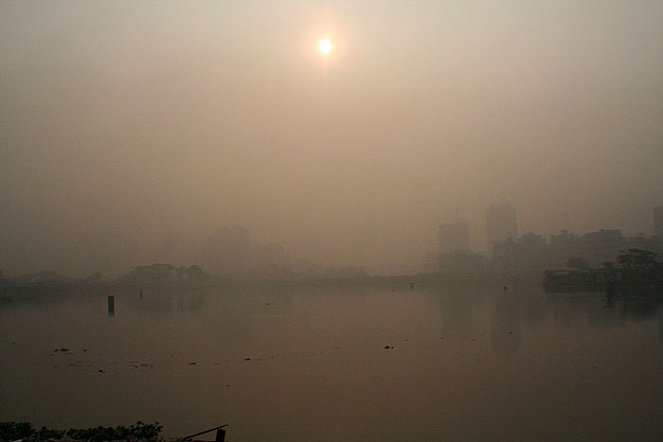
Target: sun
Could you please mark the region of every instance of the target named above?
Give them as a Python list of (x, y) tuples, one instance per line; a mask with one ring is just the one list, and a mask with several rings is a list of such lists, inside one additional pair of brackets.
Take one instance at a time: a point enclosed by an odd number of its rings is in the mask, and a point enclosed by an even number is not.
[(321, 55), (326, 56), (330, 55), (334, 48), (334, 46), (332, 42), (329, 38), (324, 38), (319, 41), (318, 46), (318, 51), (319, 51)]

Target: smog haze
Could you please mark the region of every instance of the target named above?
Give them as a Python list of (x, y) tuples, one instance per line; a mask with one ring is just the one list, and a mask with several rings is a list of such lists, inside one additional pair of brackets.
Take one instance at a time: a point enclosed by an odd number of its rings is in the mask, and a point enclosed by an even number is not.
[[(162, 2), (2, 1), (0, 7), (0, 266), (7, 275), (46, 269), (81, 276), (96, 271), (117, 275), (139, 264), (162, 262), (185, 265), (200, 263), (202, 243), (221, 226), (242, 226), (255, 244), (279, 243), (291, 259), (334, 265), (358, 265), (376, 274), (419, 272), (424, 254), (437, 248), (437, 224), (461, 218), (470, 224), (470, 248), (485, 251), (486, 208), (505, 199), (517, 209), (519, 232), (533, 231), (546, 236), (567, 229), (580, 234), (603, 228), (653, 235), (652, 208), (663, 202), (663, 3), (645, 0), (528, 2), (504, 1), (276, 1)], [(335, 46), (326, 57), (318, 51), (319, 38), (329, 38)]]

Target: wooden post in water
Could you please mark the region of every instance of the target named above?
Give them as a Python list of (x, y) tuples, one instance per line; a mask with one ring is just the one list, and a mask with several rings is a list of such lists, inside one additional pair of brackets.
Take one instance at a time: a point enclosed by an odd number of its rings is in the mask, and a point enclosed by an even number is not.
[(108, 298), (108, 316), (110, 317), (114, 316), (115, 309), (114, 306), (114, 297), (113, 295), (109, 295)]

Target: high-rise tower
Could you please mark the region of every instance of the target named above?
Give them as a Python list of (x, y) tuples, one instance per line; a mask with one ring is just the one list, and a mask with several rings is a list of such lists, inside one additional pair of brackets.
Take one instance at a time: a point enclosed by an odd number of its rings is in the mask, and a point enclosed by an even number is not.
[(486, 214), (487, 228), (487, 249), (490, 254), (493, 254), (494, 245), (505, 241), (508, 239), (516, 239), (517, 233), (516, 212), (512, 205), (504, 200), (499, 203), (491, 205)]
[(467, 222), (457, 222), (456, 223), (442, 224), (439, 225), (439, 252), (442, 253), (465, 252), (469, 252), (469, 227)]

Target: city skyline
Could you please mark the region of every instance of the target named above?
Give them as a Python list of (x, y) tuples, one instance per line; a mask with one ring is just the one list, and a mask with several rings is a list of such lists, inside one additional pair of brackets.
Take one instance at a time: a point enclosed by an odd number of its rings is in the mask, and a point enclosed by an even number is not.
[[(0, 268), (10, 273), (43, 269), (83, 274), (96, 270), (123, 272), (136, 263), (155, 262), (170, 243), (180, 262), (197, 262), (201, 242), (220, 226), (245, 226), (257, 243), (280, 243), (293, 258), (316, 262), (365, 265), (374, 273), (416, 272), (424, 252), (436, 248), (436, 225), (458, 210), (470, 226), (470, 247), (485, 249), (485, 209), (504, 197), (518, 210), (519, 230), (550, 235), (561, 230), (582, 232), (619, 228), (627, 234), (652, 233), (651, 208), (663, 204), (663, 156), (661, 131), (663, 92), (659, 79), (663, 55), (663, 6), (644, 0), (622, 3), (560, 1), (552, 5), (506, 1), (487, 9), (468, 2), (411, 2), (406, 9), (397, 1), (371, 2), (203, 2), (194, 7), (187, 3), (39, 2), (0, 2), (0, 113), (3, 122), (0, 133)], [(319, 51), (321, 39), (328, 38), (333, 48), (326, 56)]]
[(663, 431), (663, 0), (468, 1), (464, 0), (0, 0), (0, 353), (0, 441), (77, 440), (81, 442), (131, 440), (162, 442), (199, 439), (245, 441), (634, 440), (659, 440)]

